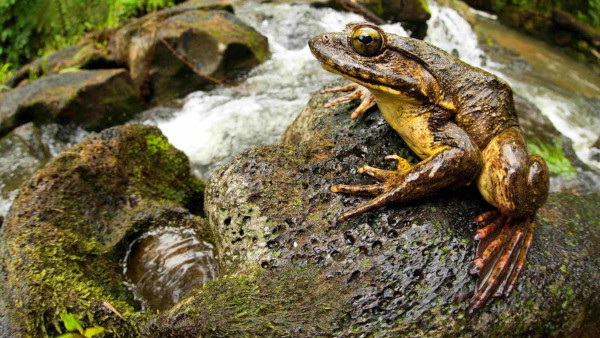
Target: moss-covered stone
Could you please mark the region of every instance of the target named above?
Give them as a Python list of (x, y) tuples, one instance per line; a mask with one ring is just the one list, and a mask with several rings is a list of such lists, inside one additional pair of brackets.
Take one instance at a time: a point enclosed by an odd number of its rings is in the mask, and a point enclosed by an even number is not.
[(345, 289), (343, 285), (336, 285), (337, 280), (324, 278), (314, 266), (303, 267), (299, 266), (290, 266), (279, 270), (269, 271), (256, 266), (250, 267), (233, 275), (226, 275), (196, 290), (177, 305), (150, 322), (145, 333), (150, 336), (180, 337), (205, 336), (277, 336), (296, 335), (305, 336), (334, 331), (338, 328), (337, 324), (343, 309), (343, 293)]
[(24, 81), (36, 79), (44, 76), (83, 69), (95, 69), (110, 68), (114, 65), (108, 58), (105, 48), (102, 44), (91, 39), (86, 39), (75, 45), (71, 46), (50, 54), (45, 55), (22, 67), (13, 74), (5, 83), (6, 86), (15, 87)]
[(50, 75), (14, 89), (2, 97), (0, 101), (0, 137), (18, 126), (32, 121), (38, 124), (50, 122), (71, 123), (79, 125), (88, 130), (97, 131), (126, 121), (134, 115), (142, 110), (142, 105), (138, 90), (131, 80), (126, 69), (114, 69), (110, 70), (86, 71)]
[(187, 157), (169, 144), (156, 128), (134, 125), (129, 125), (106, 130), (63, 153), (51, 161), (23, 186), (3, 226), (0, 247), (2, 254), (2, 293), (6, 311), (0, 326), (12, 335), (23, 336), (55, 335), (65, 331), (59, 315), (64, 312), (78, 315), (84, 327), (102, 326), (111, 336), (137, 336), (141, 315), (135, 311), (137, 304), (123, 284), (121, 261), (129, 239), (150, 226), (160, 225), (161, 220), (171, 221), (186, 213), (176, 206), (192, 206), (196, 213), (202, 213), (201, 206), (203, 184), (191, 175)]
[[(526, 269), (519, 284), (510, 297), (493, 301), (475, 314), (468, 314), (467, 303), (476, 281), (467, 271), (477, 245), (471, 236), (475, 229), (468, 218), (491, 208), (473, 187), (443, 191), (430, 198), (402, 205), (389, 206), (337, 224), (334, 217), (368, 198), (332, 193), (328, 190), (332, 184), (373, 184), (372, 178), (355, 173), (357, 168), (365, 164), (392, 169), (393, 164), (383, 162), (384, 155), (398, 154), (414, 162), (416, 158), (377, 112), (373, 111), (354, 121), (347, 118), (354, 104), (341, 105), (329, 110), (321, 108), (331, 95), (316, 95), (285, 134), (281, 145), (259, 147), (243, 153), (213, 175), (207, 185), (205, 207), (210, 226), (214, 230), (223, 266), (230, 269), (228, 275), (242, 279), (252, 275), (258, 265), (277, 281), (279, 272), (303, 266), (314, 266), (319, 275), (336, 282), (319, 288), (342, 289), (343, 305), (330, 314), (327, 324), (314, 328), (316, 334), (435, 335), (523, 335), (572, 334), (587, 327), (597, 328), (600, 324), (600, 240), (598, 196), (585, 197), (554, 193), (538, 213), (538, 227)], [(167, 331), (169, 327), (203, 327), (201, 317), (188, 316), (200, 304), (206, 304), (207, 294), (200, 292), (157, 320), (154, 324)], [(223, 320), (210, 331), (204, 329), (193, 333), (235, 332), (245, 327), (234, 320), (254, 301), (250, 298), (237, 301), (235, 310), (229, 310)], [(293, 333), (297, 324), (282, 322), (280, 332)], [(236, 299), (236, 287), (223, 291), (225, 299)], [(261, 292), (264, 298), (276, 297), (276, 292), (267, 289)], [(286, 305), (275, 309), (265, 304), (265, 311), (286, 311)], [(222, 288), (224, 281), (217, 281), (213, 287)], [(313, 288), (302, 291), (309, 296)], [(306, 325), (315, 318), (306, 317)]]

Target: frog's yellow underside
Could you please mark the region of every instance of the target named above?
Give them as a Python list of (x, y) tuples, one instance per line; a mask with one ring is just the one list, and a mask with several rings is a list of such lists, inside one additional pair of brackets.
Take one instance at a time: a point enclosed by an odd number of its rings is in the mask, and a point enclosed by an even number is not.
[[(482, 226), (475, 237), (480, 241), (476, 258), (471, 265), (471, 272), (480, 275), (476, 292), (470, 305), (473, 310), (481, 307), (490, 297), (510, 294), (524, 265), (527, 252), (531, 245), (535, 226), (534, 217), (536, 211), (546, 200), (548, 192), (548, 171), (542, 157), (527, 154), (526, 145), (517, 121), (511, 89), (503, 80), (478, 68), (469, 65), (433, 46), (418, 40), (385, 34), (378, 26), (362, 23), (348, 24), (345, 32), (321, 35), (310, 40), (309, 44), (312, 52), (326, 70), (343, 75), (357, 84), (333, 89), (328, 92), (354, 89), (361, 94), (354, 93), (334, 101), (339, 103), (359, 96), (371, 103), (373, 95), (384, 118), (423, 161), (413, 166), (396, 156), (386, 157), (398, 160), (398, 170), (391, 171), (365, 166), (359, 171), (377, 178), (381, 183), (363, 186), (337, 185), (332, 187), (332, 192), (339, 192), (375, 196), (375, 198), (339, 216), (338, 221), (343, 221), (391, 202), (405, 202), (430, 195), (443, 188), (475, 182), (483, 197), (498, 209), (474, 218)], [(356, 118), (368, 108), (369, 104), (361, 104), (351, 117)]]

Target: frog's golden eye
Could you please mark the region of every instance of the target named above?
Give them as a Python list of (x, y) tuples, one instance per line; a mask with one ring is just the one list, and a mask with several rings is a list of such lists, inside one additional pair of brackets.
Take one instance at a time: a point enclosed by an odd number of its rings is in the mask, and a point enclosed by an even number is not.
[(384, 43), (384, 38), (380, 32), (380, 31), (372, 27), (366, 26), (362, 26), (364, 27), (359, 27), (353, 31), (350, 37), (350, 41), (351, 45), (355, 52), (363, 56), (374, 56), (381, 50)]

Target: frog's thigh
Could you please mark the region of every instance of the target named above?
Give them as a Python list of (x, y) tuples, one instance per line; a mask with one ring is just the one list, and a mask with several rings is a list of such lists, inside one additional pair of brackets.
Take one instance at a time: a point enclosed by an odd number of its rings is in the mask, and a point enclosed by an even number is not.
[(548, 176), (545, 163), (538, 155), (528, 155), (525, 141), (520, 131), (515, 128), (509, 128), (492, 139), (492, 140), (482, 152), (483, 162), (483, 167), (477, 181), (477, 185), (483, 197), (491, 204), (497, 207), (502, 214), (517, 217), (522, 217), (530, 215), (544, 202), (548, 188)]

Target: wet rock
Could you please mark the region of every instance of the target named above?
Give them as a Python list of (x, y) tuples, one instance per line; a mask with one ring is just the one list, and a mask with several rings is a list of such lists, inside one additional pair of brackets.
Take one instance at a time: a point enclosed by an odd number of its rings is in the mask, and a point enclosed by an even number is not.
[[(397, 154), (414, 163), (417, 159), (375, 109), (354, 121), (348, 117), (355, 104), (345, 104), (326, 111), (322, 106), (334, 95), (316, 95), (285, 134), (280, 145), (259, 147), (245, 152), (214, 173), (207, 185), (205, 207), (210, 226), (217, 236), (216, 245), (229, 277), (210, 284), (152, 322), (151, 329), (164, 335), (235, 334), (250, 326), (255, 334), (410, 335), (523, 335), (572, 334), (584, 328), (600, 326), (600, 238), (598, 196), (581, 197), (554, 193), (538, 215), (539, 222), (526, 269), (519, 284), (510, 297), (493, 301), (475, 314), (468, 314), (467, 303), (476, 281), (467, 271), (477, 244), (471, 237), (475, 229), (469, 222), (470, 217), (490, 209), (474, 187), (443, 191), (430, 198), (401, 205), (388, 206), (342, 223), (336, 223), (335, 216), (369, 199), (364, 197), (330, 193), (332, 184), (371, 184), (374, 180), (355, 171), (364, 164), (392, 169), (393, 164), (383, 161), (385, 155)], [(290, 283), (299, 283), (304, 277), (306, 285), (296, 285), (295, 293), (304, 294), (304, 307), (323, 311), (292, 319), (289, 315), (299, 309), (293, 296), (283, 304), (267, 301), (278, 296), (277, 291)], [(289, 270), (315, 269), (317, 277), (289, 276)], [(274, 325), (269, 323), (271, 313), (278, 313), (280, 320)], [(260, 291), (260, 298), (247, 290), (253, 286)], [(282, 286), (264, 289), (265, 282)], [(317, 292), (324, 293), (317, 301), (311, 297)], [(214, 304), (210, 311), (202, 310), (208, 304)], [(260, 311), (254, 304), (262, 300)], [(252, 324), (243, 316), (251, 316)]]
[[(499, 19), (505, 24), (516, 28), (556, 46), (560, 46), (562, 50), (578, 61), (586, 63), (596, 72), (600, 72), (600, 60), (598, 56), (598, 49), (600, 45), (600, 32), (581, 21), (576, 17), (580, 16), (590, 18), (588, 13), (594, 12), (585, 1), (578, 2), (566, 1), (561, 4), (551, 4), (540, 2), (533, 5), (525, 3), (481, 0), (464, 0), (473, 7), (498, 14)], [(561, 8), (572, 12), (568, 13), (556, 8)]]
[[(135, 83), (142, 88), (143, 94), (151, 98), (152, 103), (166, 102), (174, 98), (182, 97), (191, 92), (215, 83), (211, 78), (219, 80), (232, 77), (241, 71), (245, 71), (264, 61), (269, 55), (268, 43), (266, 38), (225, 10), (205, 10), (206, 6), (205, 1), (191, 1), (176, 7), (149, 15), (121, 28), (109, 42), (108, 51), (117, 62), (128, 68)], [(198, 75), (192, 68), (177, 57), (176, 53), (185, 58), (202, 76)], [(175, 54), (166, 44), (176, 50)]]
[(56, 52), (41, 57), (22, 67), (11, 76), (4, 84), (10, 87), (15, 87), (22, 83), (28, 82), (32, 78), (36, 79), (43, 76), (55, 74), (68, 71), (73, 71), (81, 69), (93, 69), (116, 68), (113, 62), (109, 60), (104, 49), (100, 47), (101, 45), (90, 39), (86, 39), (76, 45), (68, 47)]
[(39, 129), (32, 124), (34, 123), (28, 123), (17, 128), (0, 140), (0, 200), (6, 201), (0, 204), (0, 215), (6, 215), (11, 202), (16, 195), (16, 191), (26, 179), (27, 179), (41, 167), (49, 157), (49, 152), (42, 142)]
[(131, 80), (126, 70), (122, 69), (87, 71), (50, 75), (16, 88), (0, 97), (0, 137), (18, 126), (32, 121), (38, 124), (56, 122), (64, 124), (71, 123), (78, 125), (88, 130), (97, 131), (126, 121), (141, 110), (142, 105), (138, 91)]
[(123, 336), (136, 335), (141, 315), (135, 311), (139, 306), (123, 283), (122, 260), (130, 241), (152, 226), (173, 226), (183, 223), (201, 226), (203, 222), (183, 207), (198, 215), (202, 213), (201, 207), (203, 184), (191, 175), (188, 159), (183, 153), (173, 148), (156, 128), (136, 125), (129, 125), (107, 129), (91, 137), (52, 160), (23, 185), (2, 228), (1, 246), (2, 256), (0, 287), (6, 312), (0, 307), (0, 322), (5, 314), (7, 331), (16, 336), (58, 335), (65, 328), (58, 314), (66, 312), (78, 315), (84, 327), (103, 326), (108, 334)]

